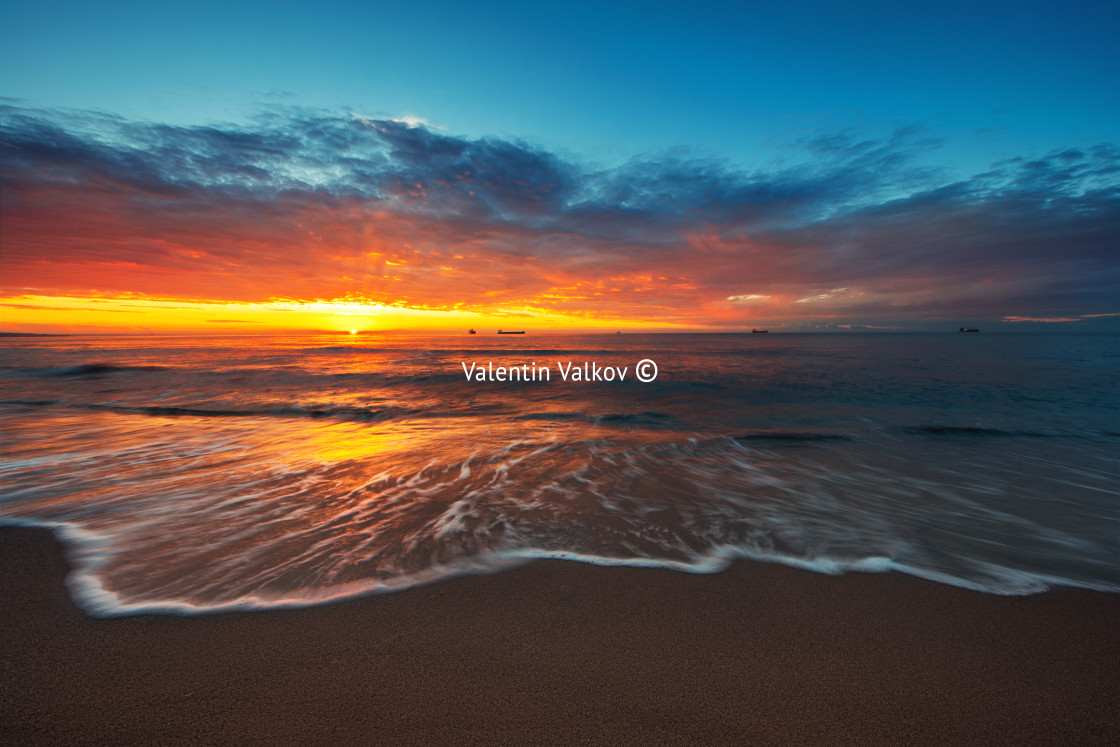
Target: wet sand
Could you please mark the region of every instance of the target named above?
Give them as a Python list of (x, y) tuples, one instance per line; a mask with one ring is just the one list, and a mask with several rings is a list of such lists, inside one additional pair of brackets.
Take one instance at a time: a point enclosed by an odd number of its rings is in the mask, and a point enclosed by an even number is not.
[(1120, 744), (1120, 595), (1063, 590), (1024, 598), (984, 595), (896, 574), (853, 574), (836, 578), (774, 565), (740, 562), (722, 574), (706, 576), (651, 569), (609, 568), (546, 560), (497, 575), (459, 578), (430, 586), (308, 609), (179, 617), (153, 615), (93, 620), (74, 607), (63, 585), (68, 568), (62, 547), (44, 530), (7, 528), (0, 531), (0, 742), (227, 742), (696, 744), (701, 743), (802, 744), (943, 742)]

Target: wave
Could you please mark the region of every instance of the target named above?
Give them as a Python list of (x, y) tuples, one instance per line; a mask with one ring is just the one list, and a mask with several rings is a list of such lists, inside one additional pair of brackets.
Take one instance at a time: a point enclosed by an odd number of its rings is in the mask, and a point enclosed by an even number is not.
[(986, 427), (967, 426), (921, 425), (901, 428), (900, 431), (909, 435), (926, 436), (949, 439), (1019, 438), (1032, 439), (1111, 439), (1120, 437), (1118, 433), (1110, 431), (1053, 431), (1049, 432), (1028, 430), (1002, 429)]
[(514, 420), (522, 421), (581, 422), (600, 425), (641, 426), (660, 429), (674, 425), (674, 418), (670, 414), (652, 411), (638, 413), (611, 413), (600, 415), (596, 415), (580, 412), (538, 412), (526, 413), (513, 416)]
[(511, 420), (540, 421), (579, 421), (602, 425), (647, 426), (653, 427), (664, 426), (673, 417), (661, 412), (592, 414), (572, 412), (513, 414), (511, 406), (501, 403), (475, 403), (458, 408), (438, 407), (387, 407), (381, 408), (342, 406), (336, 407), (321, 407), (294, 405), (282, 405), (247, 408), (218, 408), (154, 405), (123, 405), (92, 403), (70, 403), (59, 400), (3, 400), (0, 405), (34, 408), (52, 408), (87, 411), (111, 412), (166, 417), (229, 418), (287, 418), (334, 419), (346, 421), (371, 422), (410, 418), (468, 418), (489, 415), (508, 415)]
[[(817, 450), (784, 454), (753, 449), (732, 438), (634, 440), (557, 438), (475, 446), (452, 434), (443, 448), (422, 451), (379, 442), (374, 452), (340, 461), (280, 462), (201, 434), (188, 441), (163, 437), (140, 453), (127, 450), (93, 459), (76, 449), (57, 458), (59, 474), (74, 476), (64, 494), (45, 489), (50, 462), (37, 457), (26, 462), (26, 478), (9, 474), (2, 521), (54, 527), (71, 548), (76, 569), (71, 589), (84, 609), (102, 617), (153, 611), (187, 613), (309, 605), (369, 593), (397, 590), (462, 574), (498, 571), (534, 558), (562, 558), (605, 565), (653, 566), (700, 573), (717, 572), (737, 558), (779, 563), (824, 573), (896, 571), (995, 594), (1029, 594), (1060, 585), (1120, 592), (1114, 537), (1097, 523), (1078, 523), (1117, 495), (1109, 477), (1048, 465), (1045, 474), (1026, 479), (1015, 465), (1001, 472), (978, 462), (946, 484), (933, 472), (912, 475), (859, 464), (858, 449), (841, 457)], [(1032, 508), (1058, 484), (1073, 509), (1059, 519)], [(168, 462), (193, 464), (190, 474), (165, 469)], [(998, 500), (1011, 492), (1021, 500)]]
[[(72, 410), (112, 412), (163, 417), (189, 417), (210, 418), (267, 417), (319, 419), (328, 418), (373, 422), (405, 417), (450, 416), (460, 413), (446, 412), (437, 412), (406, 408), (339, 407), (323, 408), (296, 406), (284, 406), (241, 409), (222, 409), (195, 407), (114, 405), (93, 403), (67, 403), (56, 400), (0, 400), (0, 406), (15, 406), (39, 408), (58, 408)], [(478, 414), (471, 412), (464, 415)]]
[(515, 416), (515, 420), (540, 421), (579, 421), (590, 422), (593, 417), (581, 412), (540, 412), (538, 413), (526, 413)]
[(129, 366), (113, 365), (105, 363), (86, 363), (61, 368), (19, 369), (33, 376), (45, 378), (91, 378), (117, 374), (140, 372), (152, 372), (168, 370), (162, 366)]
[(822, 443), (854, 440), (852, 435), (827, 432), (787, 432), (775, 431), (773, 432), (759, 432), (733, 437), (736, 441), (746, 443), (779, 445), (784, 444), (801, 444)]

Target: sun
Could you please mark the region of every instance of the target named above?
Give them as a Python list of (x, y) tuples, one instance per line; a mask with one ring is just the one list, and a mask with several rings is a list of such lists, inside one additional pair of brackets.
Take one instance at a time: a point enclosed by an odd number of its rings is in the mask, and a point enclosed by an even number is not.
[(349, 331), (349, 334), (354, 335), (356, 335), (358, 330), (352, 329)]

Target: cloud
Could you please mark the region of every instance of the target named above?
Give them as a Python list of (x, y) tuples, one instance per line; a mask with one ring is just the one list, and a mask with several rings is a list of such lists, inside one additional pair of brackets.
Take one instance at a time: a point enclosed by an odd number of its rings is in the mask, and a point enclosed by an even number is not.
[(827, 319), (843, 314), (849, 324), (967, 318), (1060, 318), (1115, 313), (1120, 203), (1120, 151), (1110, 144), (1007, 159), (968, 179), (952, 182), (917, 163), (940, 145), (920, 127), (903, 127), (884, 139), (862, 138), (857, 132), (822, 133), (799, 144), (814, 159), (807, 166), (749, 171), (683, 151), (642, 156), (611, 169), (595, 169), (522, 141), (495, 138), (468, 139), (437, 131), (421, 118), (378, 119), (295, 108), (274, 108), (247, 126), (178, 126), (134, 121), (102, 113), (46, 111), (0, 105), (0, 165), (3, 169), (1, 289), (5, 296), (117, 294), (243, 302), (341, 300), (425, 309), (536, 311), (711, 325), (742, 325), (766, 319)]
[(418, 127), (423, 127), (427, 129), (442, 130), (448, 129), (443, 126), (434, 125), (427, 119), (409, 115), (398, 118), (392, 118), (390, 121), (403, 124), (413, 128)]
[(1080, 322), (1086, 319), (1091, 319), (1106, 318), (1120, 316), (1120, 312), (1096, 314), (1086, 314), (1075, 317), (1030, 317), (1015, 315), (1006, 316), (1001, 320), (1005, 322), (1016, 323), (1030, 322), (1039, 323), (1059, 323)]
[(1081, 321), (1081, 317), (1034, 317), (1012, 316), (1006, 316), (1002, 321), (1014, 323), (1030, 322), (1045, 323), (1064, 323)]
[(847, 288), (837, 288), (831, 290), (822, 292), (802, 298), (796, 299), (793, 303), (811, 303), (829, 300), (837, 297), (856, 296), (863, 295), (863, 291), (858, 291)]

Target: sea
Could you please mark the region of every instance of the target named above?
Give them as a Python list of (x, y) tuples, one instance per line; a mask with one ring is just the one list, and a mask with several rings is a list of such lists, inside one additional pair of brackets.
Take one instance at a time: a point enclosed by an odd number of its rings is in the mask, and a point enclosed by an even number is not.
[(542, 558), (715, 574), (735, 561), (784, 564), (825, 574), (898, 572), (990, 594), (1023, 595), (1066, 586), (1120, 593), (1120, 337), (1013, 334), (533, 334), (521, 335), (308, 334), (273, 336), (69, 336), (0, 338), (0, 525), (50, 527), (65, 545), (73, 567), (68, 586), (77, 604), (92, 616), (298, 607), (411, 587), (463, 574), (493, 573)]

